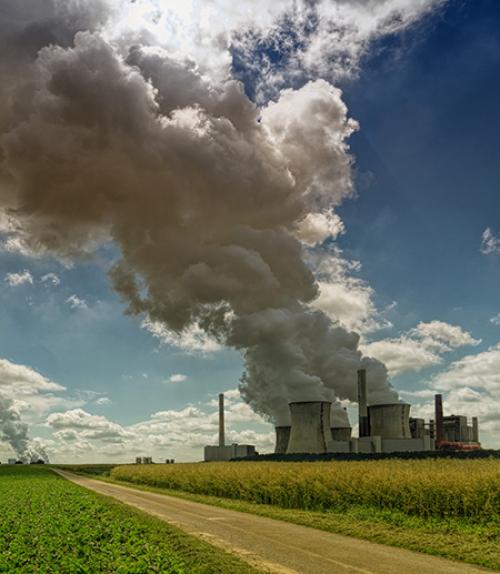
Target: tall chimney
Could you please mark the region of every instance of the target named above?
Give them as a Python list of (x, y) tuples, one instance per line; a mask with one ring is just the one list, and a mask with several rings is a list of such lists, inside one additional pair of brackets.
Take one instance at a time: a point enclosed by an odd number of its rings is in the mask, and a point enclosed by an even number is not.
[(225, 445), (224, 410), (224, 394), (220, 392), (219, 397), (219, 447), (224, 447)]
[(367, 393), (366, 370), (361, 368), (358, 372), (358, 402), (359, 424), (359, 437), (365, 437), (370, 435), (367, 401)]
[(472, 417), (472, 441), (476, 443), (479, 443), (479, 434), (478, 417)]
[(437, 447), (444, 439), (444, 430), (443, 411), (442, 394), (435, 394), (435, 438)]

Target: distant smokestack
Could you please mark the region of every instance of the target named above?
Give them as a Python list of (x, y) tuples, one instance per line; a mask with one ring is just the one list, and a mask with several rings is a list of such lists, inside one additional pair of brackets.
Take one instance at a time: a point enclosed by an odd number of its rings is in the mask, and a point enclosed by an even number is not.
[(219, 396), (219, 447), (225, 447), (225, 441), (224, 408), (224, 395), (222, 392)]
[(436, 394), (435, 397), (435, 438), (437, 445), (444, 440), (444, 428), (443, 413), (442, 394)]
[(275, 426), (276, 435), (276, 439), (275, 452), (277, 454), (283, 454), (287, 452), (290, 437), (291, 427), (289, 426)]
[(361, 368), (358, 372), (358, 398), (359, 420), (359, 437), (370, 436), (370, 429), (367, 404), (367, 393), (366, 370)]
[(290, 403), (291, 425), (291, 430), (287, 453), (309, 453), (318, 454), (327, 452), (327, 442), (331, 441), (330, 418), (331, 402), (321, 401), (313, 402), (298, 402)]
[(479, 443), (479, 433), (478, 418), (476, 417), (472, 417), (472, 441), (478, 443)]

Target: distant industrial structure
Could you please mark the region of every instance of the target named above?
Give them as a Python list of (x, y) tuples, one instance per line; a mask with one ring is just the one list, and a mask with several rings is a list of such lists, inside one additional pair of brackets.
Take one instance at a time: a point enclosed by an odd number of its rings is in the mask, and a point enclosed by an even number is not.
[(462, 415), (443, 416), (442, 395), (436, 395), (435, 408), (435, 419), (428, 422), (421, 418), (410, 418), (410, 404), (401, 402), (386, 404), (376, 404), (368, 405), (366, 370), (358, 370), (358, 393), (359, 437), (352, 437), (350, 426), (332, 427), (330, 423), (331, 403), (326, 401), (296, 402), (289, 403), (291, 426), (276, 426), (276, 454), (367, 453), (420, 452), (439, 449), (472, 450), (481, 448), (479, 441), (478, 417), (472, 417), (472, 425), (468, 426), (467, 417)]
[[(347, 416), (341, 426), (334, 426), (330, 424), (332, 403), (327, 401), (305, 401), (289, 403), (290, 415), (290, 426), (275, 426), (276, 435), (275, 452), (277, 454), (382, 453), (425, 452), (439, 450), (480, 450), (478, 417), (472, 417), (472, 425), (468, 424), (467, 416), (461, 415), (443, 416), (442, 394), (435, 395), (435, 418), (427, 422), (422, 418), (410, 417), (411, 404), (403, 402), (368, 404), (368, 396), (366, 370), (362, 369), (358, 371), (358, 437), (353, 437)], [(219, 444), (215, 446), (210, 445), (204, 447), (204, 461), (228, 461), (232, 459), (249, 457), (258, 454), (254, 445), (225, 444), (224, 395), (219, 393)]]
[(136, 457), (135, 463), (138, 464), (153, 464), (153, 462), (152, 457), (146, 456), (148, 457), (142, 457), (138, 456), (140, 457)]
[(206, 462), (223, 461), (228, 461), (234, 458), (242, 458), (258, 454), (254, 445), (241, 445), (237, 444), (225, 445), (225, 431), (224, 408), (224, 395), (222, 392), (219, 396), (219, 444), (216, 446), (207, 445), (204, 449), (204, 459)]
[(472, 417), (472, 424), (468, 425), (467, 416), (459, 415), (443, 416), (443, 410), (442, 395), (438, 394), (435, 397), (435, 440), (436, 448), (443, 450), (476, 450), (482, 448), (479, 439), (479, 426), (477, 417)]

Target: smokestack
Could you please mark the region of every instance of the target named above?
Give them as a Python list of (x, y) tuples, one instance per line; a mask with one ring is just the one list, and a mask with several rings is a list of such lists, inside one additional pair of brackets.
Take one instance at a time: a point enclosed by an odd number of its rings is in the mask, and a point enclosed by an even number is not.
[(443, 413), (442, 394), (436, 394), (435, 397), (435, 438), (437, 445), (444, 440), (444, 428)]
[(327, 452), (327, 442), (331, 441), (330, 418), (331, 402), (321, 401), (316, 401), (312, 402), (298, 402), (290, 403), (291, 425), (291, 430), (287, 453), (309, 453), (318, 454)]
[(287, 452), (290, 436), (291, 430), (291, 426), (275, 426), (276, 435), (276, 439), (275, 454), (283, 454)]
[(219, 447), (224, 447), (225, 445), (224, 412), (224, 394), (220, 392), (219, 397)]
[(472, 441), (478, 443), (479, 443), (479, 432), (478, 421), (478, 417), (472, 417)]
[(370, 435), (370, 429), (367, 404), (367, 393), (366, 370), (361, 368), (358, 372), (358, 398), (359, 420), (359, 437), (365, 437)]

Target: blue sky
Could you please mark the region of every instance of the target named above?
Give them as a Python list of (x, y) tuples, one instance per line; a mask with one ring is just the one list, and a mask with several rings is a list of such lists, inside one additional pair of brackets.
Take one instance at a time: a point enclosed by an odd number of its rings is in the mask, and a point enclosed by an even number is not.
[[(500, 278), (500, 214), (500, 156), (498, 138), (500, 123), (500, 5), (493, 0), (453, 0), (437, 6), (400, 31), (375, 37), (362, 48), (356, 70), (342, 76), (325, 78), (342, 89), (349, 116), (359, 121), (360, 129), (348, 139), (355, 162), (356, 197), (345, 200), (336, 210), (346, 228), (330, 246), (343, 261), (360, 261), (344, 276), (334, 276), (343, 292), (362, 299), (360, 317), (345, 315), (346, 326), (373, 319), (379, 327), (361, 329), (362, 344), (392, 368), (392, 382), (419, 415), (431, 416), (433, 392), (444, 391), (448, 409), (480, 416), (485, 444), (497, 448), (500, 435), (500, 368), (500, 318), (499, 284)], [(26, 404), (19, 407), (33, 437), (41, 437), (54, 460), (123, 460), (141, 454), (189, 459), (200, 458), (202, 441), (216, 437), (214, 398), (218, 392), (237, 388), (243, 364), (237, 351), (189, 349), (143, 326), (141, 317), (126, 315), (126, 306), (111, 288), (106, 269), (117, 256), (114, 247), (101, 248), (97, 259), (69, 264), (49, 255), (35, 257), (8, 246), (6, 233), (0, 256), (0, 357), (15, 365), (22, 365), (65, 388), (55, 391), (26, 390)], [(236, 440), (255, 441), (263, 451), (272, 448), (272, 426), (263, 423), (234, 393), (229, 395), (229, 418)], [(233, 73), (244, 81), (247, 92), (258, 100), (261, 77), (249, 64), (247, 43), (246, 60), (233, 48)], [(186, 425), (177, 438), (162, 442), (158, 435), (183, 420)], [(311, 77), (303, 70), (275, 89), (298, 87)], [(111, 438), (107, 446), (93, 440), (90, 430), (104, 427)], [(282, 52), (272, 51), (270, 67), (288, 66)], [(140, 432), (149, 437), (148, 452), (140, 452)], [(486, 230), (491, 229), (490, 250), (481, 245)], [(11, 451), (0, 443), (0, 458), (6, 458)], [(269, 48), (253, 45), (254, 57)], [(350, 406), (351, 421), (355, 423), (355, 408)], [(182, 435), (191, 437), (184, 445)]]

